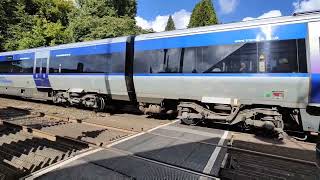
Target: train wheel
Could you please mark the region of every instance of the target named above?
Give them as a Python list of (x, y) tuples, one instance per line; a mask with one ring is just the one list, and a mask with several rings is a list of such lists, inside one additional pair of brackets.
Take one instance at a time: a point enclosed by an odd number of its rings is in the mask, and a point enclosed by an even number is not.
[(97, 107), (96, 111), (104, 111), (106, 107), (105, 99), (102, 97), (97, 97)]
[(200, 121), (200, 120), (188, 118), (183, 118), (181, 119), (180, 119), (182, 124), (189, 125), (195, 125), (199, 123)]

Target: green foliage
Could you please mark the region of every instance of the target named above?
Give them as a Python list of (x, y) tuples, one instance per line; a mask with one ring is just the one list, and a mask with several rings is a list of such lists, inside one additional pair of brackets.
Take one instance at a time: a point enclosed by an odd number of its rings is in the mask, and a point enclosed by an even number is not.
[(78, 0), (77, 3), (79, 8), (74, 10), (70, 17), (70, 24), (68, 28), (68, 31), (70, 34), (73, 42), (85, 41), (99, 39), (130, 35), (138, 34), (142, 32), (141, 29), (136, 26), (136, 22), (134, 18), (136, 15), (136, 0)]
[(122, 17), (128, 17), (132, 19), (134, 19), (136, 15), (137, 11), (137, 5), (136, 0), (76, 0), (77, 4), (79, 7), (79, 13), (82, 15), (88, 15), (101, 17), (105, 16)]
[(136, 17), (137, 11), (137, 4), (136, 0), (113, 0), (114, 8), (116, 11), (119, 17), (126, 16), (132, 18), (130, 19), (134, 19)]
[(175, 24), (171, 15), (170, 16), (167, 23), (165, 30), (166, 31), (171, 31), (176, 29), (175, 26)]
[(62, 22), (60, 23), (64, 26), (68, 25), (68, 14), (73, 10), (74, 6), (73, 2), (68, 0), (34, 0), (34, 2), (37, 8), (36, 11), (36, 15), (45, 19), (50, 22), (55, 22), (53, 23)]
[(3, 49), (8, 51), (13, 50), (32, 48), (38, 47), (55, 45), (72, 41), (70, 37), (66, 30), (66, 26), (69, 24), (68, 19), (68, 14), (75, 8), (72, 1), (64, 0), (17, 0), (16, 4), (12, 4), (14, 8), (12, 9), (13, 14), (9, 21), (8, 27), (6, 28), (5, 38), (2, 42), (1, 40)]
[(211, 25), (218, 24), (218, 20), (216, 14), (216, 13), (211, 0), (201, 0), (195, 7), (192, 13), (189, 25), (188, 28), (198, 27)]
[(74, 3), (74, 0), (0, 0), (0, 51), (6, 51), (56, 45), (60, 44), (106, 38), (137, 34), (151, 32), (143, 29), (136, 26), (135, 18), (137, 10), (137, 5), (136, 0), (76, 0)]
[(3, 51), (4, 49), (4, 45), (5, 37), (7, 36), (7, 32), (9, 27), (11, 23), (15, 23), (16, 22), (15, 9), (16, 11), (15, 5), (17, 4), (17, 0), (1, 0), (0, 3), (0, 42), (0, 51)]
[(109, 0), (77, 0), (77, 3), (79, 7), (80, 8), (74, 9), (74, 11), (70, 17), (70, 19), (75, 18), (81, 16), (95, 16), (100, 18), (104, 16), (116, 16), (116, 12), (110, 3)]
[(100, 18), (99, 18), (92, 16), (85, 16), (83, 17), (79, 17), (75, 19), (71, 22), (69, 27), (68, 30), (72, 38), (72, 42), (77, 42), (93, 40), (113, 37), (117, 37), (126, 35), (137, 34), (137, 30), (136, 28), (135, 21), (129, 18), (120, 18), (107, 16)]

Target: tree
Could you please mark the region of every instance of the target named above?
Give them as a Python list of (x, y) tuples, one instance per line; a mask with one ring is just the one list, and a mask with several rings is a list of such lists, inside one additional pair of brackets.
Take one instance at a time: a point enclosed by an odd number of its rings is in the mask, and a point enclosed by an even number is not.
[(195, 7), (193, 10), (188, 28), (198, 27), (211, 25), (218, 24), (218, 20), (216, 14), (216, 13), (211, 0), (201, 0)]
[(137, 11), (137, 5), (136, 0), (0, 0), (0, 51), (6, 51), (39, 47), (50, 46), (67, 43), (114, 37), (139, 34), (148, 32), (136, 26), (135, 18)]
[(17, 21), (16, 16), (14, 12), (16, 11), (16, 7), (15, 7), (18, 2), (17, 0), (1, 0), (0, 3), (0, 43), (0, 51), (4, 51), (5, 50), (4, 48), (5, 42), (8, 32), (8, 30), (9, 26)]
[(134, 19), (136, 17), (137, 11), (137, 4), (136, 0), (112, 0), (112, 5), (115, 10), (117, 13), (118, 17), (122, 17), (126, 16), (132, 19)]
[(128, 17), (132, 19), (136, 18), (137, 9), (137, 5), (136, 0), (77, 0), (76, 2), (80, 8), (78, 9), (81, 14), (82, 12), (82, 15), (89, 15), (101, 17), (105, 16), (120, 17)]
[(77, 42), (109, 38), (136, 34), (140, 31), (137, 30), (135, 21), (129, 18), (119, 18), (115, 17), (107, 16), (100, 18), (95, 17), (91, 16), (87, 16), (77, 18), (73, 21), (71, 23), (68, 29), (71, 34), (72, 40), (73, 42)]
[(141, 29), (136, 26), (136, 22), (134, 18), (136, 15), (136, 0), (78, 0), (77, 3), (79, 7), (70, 15), (70, 24), (68, 28), (73, 42), (85, 41), (92, 40), (122, 36), (139, 34), (142, 32)]
[(176, 29), (175, 26), (175, 24), (171, 15), (170, 15), (166, 26), (165, 31), (171, 31)]
[(66, 30), (66, 26), (69, 24), (68, 19), (68, 14), (75, 8), (72, 1), (66, 0), (18, 0), (18, 3), (15, 4), (14, 17), (16, 17), (14, 22), (8, 26), (7, 31), (6, 38), (4, 44), (4, 49), (8, 51), (11, 50), (23, 49), (39, 47), (46, 46), (59, 45), (57, 44), (67, 43), (71, 41), (70, 37)]
[(34, 14), (46, 20), (49, 22), (57, 23), (60, 22), (63, 26), (67, 26), (68, 24), (68, 14), (75, 8), (73, 2), (70, 0), (34, 0), (34, 1), (36, 8), (31, 11), (35, 12), (33, 11), (37, 12)]

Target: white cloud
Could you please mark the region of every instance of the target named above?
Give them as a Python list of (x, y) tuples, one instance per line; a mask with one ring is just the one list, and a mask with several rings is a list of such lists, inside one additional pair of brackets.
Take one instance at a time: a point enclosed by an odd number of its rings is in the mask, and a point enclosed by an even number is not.
[(239, 0), (219, 0), (219, 4), (221, 8), (223, 14), (228, 14), (233, 12), (236, 8), (239, 2)]
[(149, 22), (146, 20), (138, 16), (138, 17), (135, 18), (136, 22), (136, 24), (144, 29), (151, 29), (152, 28)]
[(251, 17), (247, 17), (243, 19), (243, 21), (247, 21), (257, 19), (261, 19), (274, 17), (278, 17), (282, 16), (282, 14), (280, 10), (272, 10), (268, 12), (263, 14), (263, 15), (260, 16), (255, 18)]
[(320, 0), (301, 0), (303, 1), (298, 0), (297, 1), (293, 3), (294, 8), (295, 8), (294, 12), (302, 12), (306, 11), (319, 10), (320, 8)]
[[(171, 15), (163, 15), (165, 16), (158, 15), (154, 20), (148, 21), (144, 19), (141, 17), (136, 17), (137, 25), (143, 28), (144, 29), (152, 29), (157, 32), (159, 32), (164, 31), (169, 17)], [(188, 25), (190, 20), (191, 12), (185, 11), (187, 10), (182, 9), (182, 10), (175, 12), (172, 16), (175, 23), (176, 29), (185, 29)]]

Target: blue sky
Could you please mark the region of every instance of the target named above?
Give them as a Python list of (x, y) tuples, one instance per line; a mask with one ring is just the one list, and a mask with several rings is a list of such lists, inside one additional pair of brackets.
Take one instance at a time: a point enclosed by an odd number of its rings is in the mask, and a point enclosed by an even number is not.
[[(220, 22), (225, 23), (252, 19), (257, 18), (263, 18), (281, 16), (286, 16), (298, 11), (305, 11), (317, 9), (320, 9), (320, 0), (212, 0)], [(138, 12), (136, 20), (138, 25), (146, 29), (152, 28), (156, 31), (163, 31), (169, 15), (172, 15), (177, 27), (181, 29), (185, 28), (188, 23), (193, 7), (201, 0), (138, 0)]]

